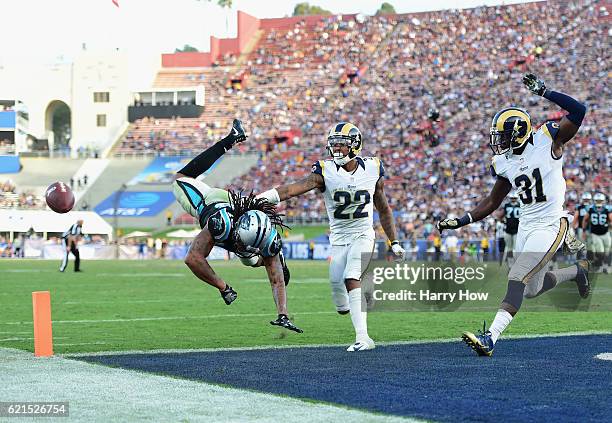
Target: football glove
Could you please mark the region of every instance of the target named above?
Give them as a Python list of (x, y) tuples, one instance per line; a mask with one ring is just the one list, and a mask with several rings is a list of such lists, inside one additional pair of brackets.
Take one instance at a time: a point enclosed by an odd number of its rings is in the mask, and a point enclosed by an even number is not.
[(529, 73), (524, 75), (522, 79), (523, 84), (533, 93), (539, 96), (544, 96), (546, 91), (546, 87), (544, 81), (540, 80), (536, 75)]
[(443, 220), (436, 223), (436, 228), (441, 232), (446, 229), (452, 229), (452, 230), (460, 228), (459, 224), (458, 219), (454, 218), (448, 218)]
[(404, 261), (405, 257), (405, 251), (402, 247), (399, 241), (395, 240), (396, 241), (392, 241), (391, 248), (393, 253), (396, 257), (395, 261)]

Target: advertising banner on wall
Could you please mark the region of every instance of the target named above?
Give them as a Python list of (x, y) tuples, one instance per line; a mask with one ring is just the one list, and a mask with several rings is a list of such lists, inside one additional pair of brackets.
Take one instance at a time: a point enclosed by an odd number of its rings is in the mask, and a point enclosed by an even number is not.
[[(155, 216), (170, 205), (175, 199), (172, 192), (153, 192), (130, 191), (121, 193), (116, 211), (116, 215), (122, 217), (148, 217)], [(95, 207), (94, 211), (103, 217), (111, 217), (115, 216), (116, 191)]]

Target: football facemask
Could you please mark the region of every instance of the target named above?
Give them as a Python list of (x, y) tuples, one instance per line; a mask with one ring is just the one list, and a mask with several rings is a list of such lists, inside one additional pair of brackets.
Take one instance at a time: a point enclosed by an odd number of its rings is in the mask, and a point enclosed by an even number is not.
[[(342, 166), (354, 159), (358, 155), (362, 148), (362, 136), (360, 130), (353, 124), (346, 122), (341, 122), (336, 124), (329, 130), (327, 140), (327, 150), (337, 165)], [(346, 155), (339, 151), (334, 151), (334, 147), (339, 145), (348, 146), (349, 151)]]

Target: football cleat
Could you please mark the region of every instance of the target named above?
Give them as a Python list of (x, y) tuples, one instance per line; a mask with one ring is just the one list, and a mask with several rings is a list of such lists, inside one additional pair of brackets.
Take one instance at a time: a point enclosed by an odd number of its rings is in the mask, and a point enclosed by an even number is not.
[(491, 332), (485, 330), (486, 324), (487, 323), (483, 323), (483, 331), (479, 331), (479, 335), (475, 335), (470, 332), (463, 332), (462, 336), (462, 340), (476, 352), (480, 356), (492, 356), (494, 349), (494, 343), (491, 337)]
[(284, 282), (286, 287), (289, 284), (290, 280), (290, 272), (286, 263), (282, 250), (279, 254), (279, 256), (281, 263), (283, 271)]
[(370, 350), (371, 350), (375, 349), (375, 345), (374, 341), (370, 338), (369, 337), (367, 338), (363, 338), (356, 341), (355, 343), (348, 347), (346, 351), (351, 352)]
[(590, 264), (589, 260), (578, 260), (576, 263), (578, 270), (578, 272), (575, 280), (578, 288), (579, 294), (582, 298), (587, 298), (590, 292), (591, 288), (588, 275)]
[(227, 137), (231, 140), (232, 146), (238, 143), (244, 142), (247, 138), (245, 131), (242, 125), (242, 122), (238, 119), (234, 119), (232, 125), (230, 133)]
[(303, 330), (293, 324), (287, 316), (287, 315), (283, 314), (279, 314), (277, 319), (269, 322), (271, 325), (283, 327), (283, 328), (299, 333), (303, 333)]
[(222, 297), (227, 306), (231, 304), (231, 303), (237, 299), (237, 292), (233, 290), (233, 288), (227, 284), (226, 283), (226, 288), (222, 291), (220, 291)]

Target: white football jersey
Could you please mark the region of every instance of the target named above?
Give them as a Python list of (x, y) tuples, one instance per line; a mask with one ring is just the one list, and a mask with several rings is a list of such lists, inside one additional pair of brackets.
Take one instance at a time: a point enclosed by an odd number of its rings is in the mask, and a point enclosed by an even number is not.
[(325, 186), (323, 194), (330, 223), (330, 244), (335, 245), (343, 245), (350, 244), (355, 238), (364, 235), (372, 239), (375, 237), (373, 226), (373, 209), (374, 195), (376, 184), (380, 177), (384, 176), (384, 168), (382, 163), (378, 158), (370, 157), (356, 157), (357, 167), (353, 172), (348, 172), (341, 167), (335, 164), (333, 160), (320, 160), (313, 165), (312, 171), (323, 176)]
[(557, 123), (549, 122), (540, 127), (538, 131), (533, 134), (533, 142), (529, 141), (521, 154), (516, 154), (511, 151), (505, 154), (493, 156), (492, 174), (507, 179), (516, 188), (520, 203), (520, 226), (529, 225), (537, 222), (547, 224), (567, 215), (563, 209), (566, 188), (566, 184), (562, 171), (563, 157), (555, 158), (552, 150), (553, 138), (559, 127)]

